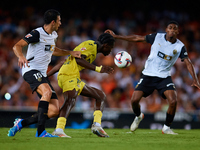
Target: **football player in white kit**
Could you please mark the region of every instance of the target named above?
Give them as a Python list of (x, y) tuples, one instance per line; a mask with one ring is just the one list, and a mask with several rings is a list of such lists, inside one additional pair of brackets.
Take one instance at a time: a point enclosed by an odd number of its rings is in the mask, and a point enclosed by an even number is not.
[[(80, 58), (80, 52), (71, 51), (65, 50), (60, 49), (55, 46), (56, 40), (58, 36), (56, 32), (61, 24), (61, 20), (60, 13), (57, 11), (52, 9), (45, 12), (44, 17), (44, 26), (37, 28), (33, 30), (22, 39), (14, 45), (13, 49), (15, 54), (18, 58), (18, 64), (22, 70), (22, 74), (24, 79), (30, 86), (33, 92), (36, 91), (39, 97), (40, 97), (40, 101), (38, 105), (38, 111), (33, 115), (25, 119), (21, 119), (19, 118), (15, 120), (14, 125), (9, 131), (8, 136), (13, 136), (24, 127), (34, 123), (38, 123), (37, 131), (36, 133), (36, 137), (57, 137), (50, 134), (45, 130), (45, 123), (47, 119), (57, 116), (59, 113), (59, 104), (57, 96), (47, 77), (47, 69), (49, 64), (51, 60), (52, 55), (56, 56), (60, 56), (71, 55)], [(23, 47), (27, 46), (28, 44), (28, 48), (26, 57), (23, 55), (22, 50)]]
[(104, 31), (107, 33), (110, 33), (114, 38), (128, 41), (133, 42), (146, 42), (151, 44), (151, 49), (149, 57), (146, 61), (144, 70), (142, 72), (142, 76), (133, 93), (131, 100), (132, 108), (136, 116), (130, 128), (131, 131), (135, 131), (138, 127), (140, 122), (144, 117), (144, 114), (141, 112), (139, 103), (142, 97), (146, 97), (150, 95), (156, 89), (163, 98), (168, 100), (169, 106), (166, 115), (166, 120), (164, 125), (162, 129), (162, 134), (178, 134), (173, 132), (170, 128), (170, 126), (173, 121), (175, 115), (177, 103), (177, 95), (174, 84), (171, 78), (171, 71), (170, 73), (171, 68), (179, 57), (185, 64), (186, 64), (187, 68), (193, 79), (193, 82), (191, 86), (195, 86), (200, 89), (200, 84), (194, 69), (193, 65), (188, 57), (187, 53), (186, 48), (182, 42), (176, 37), (179, 32), (178, 28), (179, 24), (175, 21), (170, 21), (167, 25), (166, 29), (166, 33), (154, 33), (149, 35), (143, 36), (136, 35), (124, 36), (116, 35), (113, 31), (109, 30)]

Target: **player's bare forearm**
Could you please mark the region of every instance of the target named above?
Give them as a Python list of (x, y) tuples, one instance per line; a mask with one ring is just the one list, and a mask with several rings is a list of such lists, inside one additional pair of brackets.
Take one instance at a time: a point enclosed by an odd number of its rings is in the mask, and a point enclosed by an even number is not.
[(55, 66), (47, 73), (47, 77), (51, 76), (57, 72), (58, 72), (61, 67), (65, 61), (62, 61), (60, 62)]
[(25, 65), (28, 67), (29, 60), (28, 62), (27, 60), (23, 54), (22, 52), (22, 48), (28, 45), (28, 43), (24, 40), (22, 39), (16, 43), (13, 48), (13, 50), (15, 54), (19, 59), (18, 60), (18, 65), (20, 68), (25, 67)]
[(57, 47), (55, 47), (55, 49), (53, 53), (54, 56), (63, 56), (70, 55), (70, 54), (69, 50), (64, 50)]
[(186, 65), (188, 70), (192, 77), (194, 81), (192, 85), (192, 86), (196, 86), (196, 87), (200, 88), (199, 80), (198, 79), (193, 65), (189, 58), (185, 58), (187, 59), (184, 59), (184, 61)]
[(119, 39), (131, 42), (145, 42), (145, 37), (143, 36), (138, 35), (134, 35), (126, 36), (116, 35), (115, 38), (118, 39)]
[(24, 56), (22, 52), (22, 48), (28, 45), (28, 43), (26, 42), (22, 39), (14, 45), (13, 50), (16, 56), (19, 58)]
[(80, 58), (81, 56), (81, 52), (77, 51), (73, 51), (61, 49), (57, 47), (56, 47), (53, 53), (54, 56), (61, 56), (72, 55), (74, 57)]
[(77, 64), (87, 69), (95, 71), (96, 66), (92, 64), (91, 64), (88, 62), (83, 58), (76, 58), (76, 60)]
[(113, 31), (108, 29), (108, 30), (105, 31), (105, 33), (108, 33), (112, 35), (115, 39), (119, 39), (124, 40), (131, 42), (145, 42), (146, 40), (145, 41), (145, 36), (136, 35), (124, 36), (120, 35), (116, 35)]

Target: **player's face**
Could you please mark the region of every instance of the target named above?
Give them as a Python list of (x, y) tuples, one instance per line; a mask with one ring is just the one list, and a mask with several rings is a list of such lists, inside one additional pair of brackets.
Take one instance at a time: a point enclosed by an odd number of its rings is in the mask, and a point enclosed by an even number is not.
[(175, 39), (178, 33), (179, 33), (178, 28), (179, 27), (175, 24), (169, 24), (166, 29), (166, 34), (167, 32), (168, 37), (173, 38), (174, 37)]
[(61, 24), (61, 17), (59, 16), (57, 16), (57, 19), (55, 23), (54, 21), (54, 26), (53, 26), (55, 31), (57, 31)]
[(109, 55), (111, 51), (114, 46), (114, 44), (112, 45), (108, 45), (107, 43), (103, 45), (103, 49), (102, 52), (104, 56), (105, 56)]

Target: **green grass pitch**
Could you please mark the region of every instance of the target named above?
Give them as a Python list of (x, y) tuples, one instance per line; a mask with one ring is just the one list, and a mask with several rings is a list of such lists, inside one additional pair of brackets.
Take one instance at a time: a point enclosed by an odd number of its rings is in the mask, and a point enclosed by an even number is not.
[[(200, 129), (196, 130), (173, 130), (180, 135), (163, 135), (160, 130), (139, 129), (133, 133), (126, 129), (104, 129), (109, 134), (110, 138), (101, 138), (93, 134), (90, 129), (65, 129), (65, 131), (68, 135), (72, 137), (71, 139), (67, 138), (36, 138), (35, 135), (36, 129), (25, 128), (23, 129), (13, 137), (8, 137), (7, 134), (9, 128), (0, 128), (0, 149), (3, 150), (196, 150), (200, 149)], [(52, 128), (45, 129), (50, 133), (55, 129)]]

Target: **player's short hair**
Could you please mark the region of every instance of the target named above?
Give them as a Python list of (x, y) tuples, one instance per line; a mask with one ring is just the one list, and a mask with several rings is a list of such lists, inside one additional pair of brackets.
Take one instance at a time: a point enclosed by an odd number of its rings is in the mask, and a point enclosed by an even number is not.
[(171, 20), (173, 21), (169, 21), (167, 24), (167, 26), (170, 24), (174, 24), (178, 26), (179, 28), (179, 25), (177, 21)]
[(104, 33), (102, 34), (98, 37), (98, 41), (102, 44), (108, 43), (108, 45), (113, 45), (115, 41), (114, 37), (110, 34), (108, 33)]
[(44, 22), (45, 24), (49, 24), (54, 20), (56, 23), (57, 17), (58, 16), (60, 16), (60, 14), (57, 10), (51, 9), (49, 10), (47, 10), (44, 15)]

